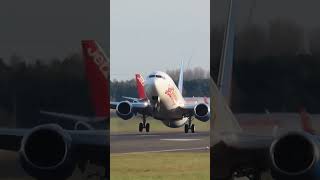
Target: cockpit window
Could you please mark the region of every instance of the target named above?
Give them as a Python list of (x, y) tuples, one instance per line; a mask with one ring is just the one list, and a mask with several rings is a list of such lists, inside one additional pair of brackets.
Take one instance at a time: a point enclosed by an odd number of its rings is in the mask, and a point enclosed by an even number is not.
[(156, 75), (157, 79), (158, 78), (166, 79), (164, 77), (160, 75)]
[(149, 75), (149, 78), (155, 78), (153, 77), (165, 79), (165, 77), (160, 75)]

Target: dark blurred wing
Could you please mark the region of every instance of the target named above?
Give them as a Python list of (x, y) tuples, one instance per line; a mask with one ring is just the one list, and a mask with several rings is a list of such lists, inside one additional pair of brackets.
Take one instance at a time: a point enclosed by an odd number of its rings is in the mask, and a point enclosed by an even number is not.
[[(109, 157), (109, 140), (108, 131), (96, 130), (66, 130), (67, 134), (68, 132), (72, 138), (72, 145), (76, 148), (76, 152), (80, 154), (80, 158), (83, 160), (88, 160), (97, 164), (102, 165), (106, 165), (108, 161), (107, 157)], [(31, 131), (31, 129), (0, 129), (0, 149), (3, 150), (17, 151), (20, 149), (22, 138), (23, 140), (24, 135)]]
[(88, 160), (99, 165), (105, 166), (108, 165), (109, 157), (109, 131), (97, 130), (69, 130), (67, 131), (71, 136), (73, 145), (75, 145), (76, 149), (80, 154), (81, 159), (86, 160)]
[(0, 149), (4, 150), (17, 151), (20, 149), (21, 141), (23, 137), (28, 131), (28, 129), (9, 129), (1, 128), (0, 131)]

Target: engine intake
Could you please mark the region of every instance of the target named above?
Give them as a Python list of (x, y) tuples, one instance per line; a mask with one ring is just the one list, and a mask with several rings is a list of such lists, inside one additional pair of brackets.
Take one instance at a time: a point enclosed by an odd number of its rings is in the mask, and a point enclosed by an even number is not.
[(294, 132), (296, 133), (289, 133), (279, 138), (273, 142), (271, 146), (270, 151), (272, 170), (272, 176), (276, 179), (319, 179), (320, 177), (319, 170), (320, 166), (319, 155), (319, 144), (311, 135), (305, 134)]
[(45, 125), (39, 126), (35, 128), (28, 134), (23, 138), (20, 151), (20, 161), (23, 167), (29, 175), (39, 178), (53, 177), (62, 178), (71, 176), (75, 167), (75, 161), (73, 161), (73, 154), (71, 144), (72, 139), (69, 134), (65, 133), (61, 127), (57, 125), (52, 124), (50, 125)]
[(205, 105), (207, 104), (202, 103), (197, 105), (194, 108), (194, 113), (196, 118), (201, 121), (205, 122), (209, 120), (210, 118), (210, 110), (209, 106)]
[(132, 104), (130, 102), (126, 101), (123, 101), (119, 103), (116, 108), (116, 112), (118, 116), (125, 120), (127, 120), (133, 117), (134, 113), (133, 115), (132, 108)]

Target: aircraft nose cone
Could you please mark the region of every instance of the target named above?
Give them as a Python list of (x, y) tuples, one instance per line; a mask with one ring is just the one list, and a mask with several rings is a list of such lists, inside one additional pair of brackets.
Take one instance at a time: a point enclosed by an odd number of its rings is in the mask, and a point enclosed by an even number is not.
[(158, 95), (159, 93), (159, 80), (155, 78), (151, 79), (145, 84), (145, 85), (147, 92), (148, 95), (149, 93), (149, 97)]

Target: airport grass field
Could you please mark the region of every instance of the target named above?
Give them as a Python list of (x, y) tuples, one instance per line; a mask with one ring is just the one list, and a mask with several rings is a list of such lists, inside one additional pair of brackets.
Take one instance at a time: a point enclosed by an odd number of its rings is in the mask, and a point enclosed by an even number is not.
[[(138, 126), (140, 122), (142, 122), (141, 118), (139, 117), (135, 117), (129, 120), (124, 120), (118, 117), (112, 116), (110, 120), (110, 129), (111, 133), (138, 133)], [(148, 119), (147, 117), (147, 122), (150, 123), (150, 131), (153, 132), (184, 132), (184, 126), (179, 128), (170, 128), (164, 125), (161, 121), (153, 119), (154, 118), (149, 117)], [(210, 127), (210, 121), (206, 122), (202, 122), (198, 120), (194, 119), (192, 122), (196, 127), (196, 131), (209, 131)]]
[(187, 180), (210, 179), (210, 168), (209, 151), (205, 151), (203, 152), (181, 152), (159, 153), (151, 153), (129, 154), (111, 154), (111, 168), (110, 166), (111, 178), (109, 179), (116, 180), (173, 180), (182, 179)]

